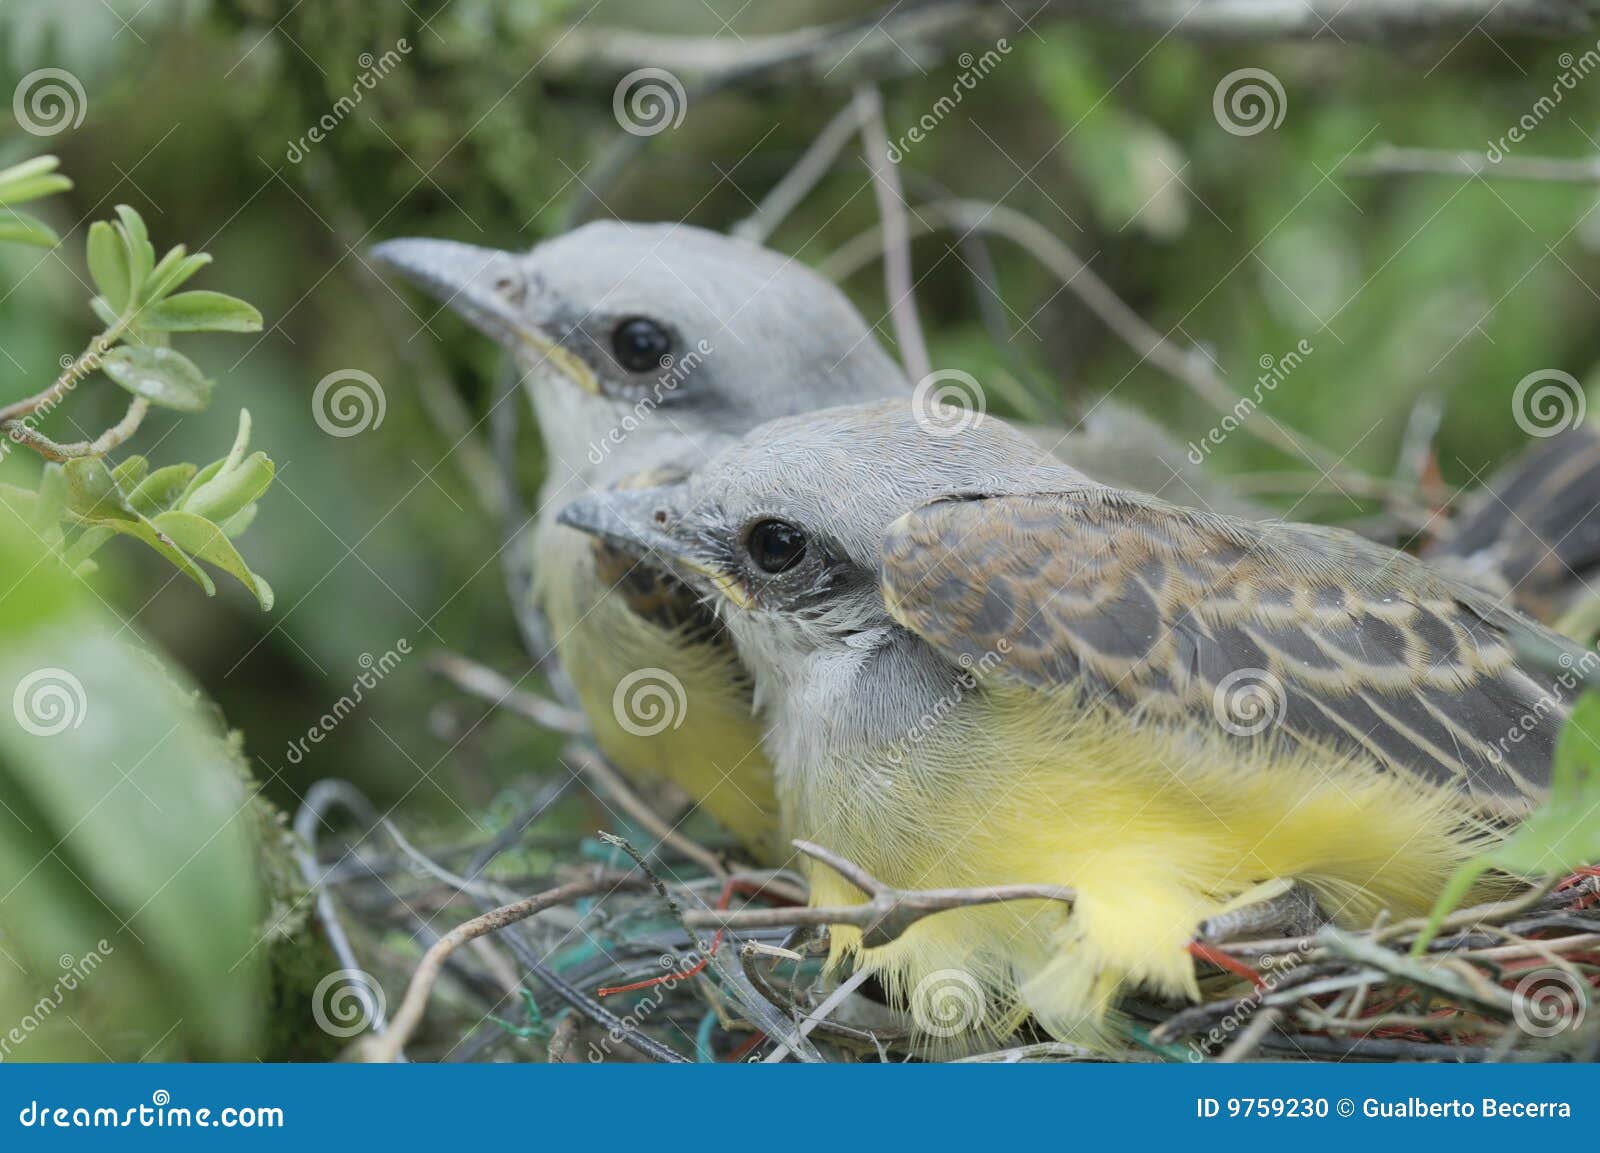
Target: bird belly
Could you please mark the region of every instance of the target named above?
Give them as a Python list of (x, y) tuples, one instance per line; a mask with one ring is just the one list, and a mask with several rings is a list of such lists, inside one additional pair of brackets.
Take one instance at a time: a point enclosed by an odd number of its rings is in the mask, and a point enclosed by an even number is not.
[(608, 759), (635, 782), (669, 782), (708, 812), (765, 862), (779, 855), (777, 809), (770, 766), (761, 749), (762, 727), (752, 714), (749, 692), (729, 645), (713, 645), (657, 626), (633, 612), (620, 596), (608, 594), (590, 559), (588, 538), (574, 533), (557, 548), (545, 548), (536, 592), (563, 668), (576, 690), (599, 746)]
[[(1198, 993), (1188, 946), (1198, 922), (1264, 881), (1293, 877), (1312, 887), (1327, 914), (1346, 926), (1364, 925), (1382, 908), (1406, 916), (1426, 910), (1450, 872), (1484, 836), (1464, 797), (1377, 771), (1340, 754), (1175, 730), (1086, 710), (1041, 708), (1039, 694), (988, 694), (891, 762), (857, 758), (837, 766), (836, 783), (852, 772), (892, 783), (855, 804), (822, 804), (814, 795), (804, 808), (831, 818), (801, 831), (896, 887), (922, 889), (1041, 882), (1073, 888), (1076, 902), (1017, 902), (952, 910), (927, 917), (891, 945), (861, 952), (857, 930), (835, 927), (834, 959), (854, 953), (916, 1012), (920, 988), (963, 972), (982, 990), (983, 1007), (972, 1028), (1001, 1036), (1029, 1014), (1062, 1039), (1095, 1040), (1118, 991), (1135, 985), (1180, 998)], [(813, 903), (850, 903), (862, 895), (823, 867), (813, 867)]]

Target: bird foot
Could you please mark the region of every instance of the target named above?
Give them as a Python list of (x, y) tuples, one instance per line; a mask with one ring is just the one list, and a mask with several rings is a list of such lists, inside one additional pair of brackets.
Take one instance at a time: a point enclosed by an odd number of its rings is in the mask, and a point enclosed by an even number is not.
[(1208, 943), (1267, 937), (1293, 937), (1310, 936), (1329, 921), (1312, 889), (1297, 880), (1281, 878), (1256, 886), (1237, 897), (1218, 913), (1202, 921), (1197, 927), (1196, 939)]

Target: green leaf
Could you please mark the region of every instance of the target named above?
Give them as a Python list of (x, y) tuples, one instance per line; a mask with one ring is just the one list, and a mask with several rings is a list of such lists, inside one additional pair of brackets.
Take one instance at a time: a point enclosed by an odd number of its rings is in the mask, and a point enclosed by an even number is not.
[(125, 518), (132, 515), (126, 508), (121, 494), (117, 489), (112, 475), (102, 459), (95, 457), (81, 457), (64, 462), (63, 468), (66, 484), (65, 505), (73, 514), (88, 519), (111, 518)]
[(11, 510), (23, 521), (35, 526), (39, 518), (38, 513), (40, 501), (37, 493), (19, 486), (7, 484), (0, 484), (0, 505)]
[(1420, 955), (1446, 916), (1465, 896), (1476, 879), (1493, 868), (1527, 878), (1562, 875), (1600, 860), (1600, 694), (1590, 693), (1578, 699), (1557, 741), (1549, 794), (1544, 803), (1495, 846), (1462, 865), (1443, 891), (1412, 951)]
[(59, 243), (59, 237), (51, 228), (33, 217), (13, 212), (4, 217), (0, 217), (0, 242), (20, 243), (49, 249)]
[(146, 227), (139, 213), (127, 205), (117, 205), (115, 210), (122, 223), (122, 231), (127, 250), (132, 275), (133, 299), (137, 302), (141, 297), (141, 290), (150, 276), (154, 265), (154, 251), (149, 241)]
[(252, 419), (248, 408), (242, 407), (239, 411), (235, 439), (222, 463), (221, 471), (231, 471), (242, 461), (248, 448), (252, 429)]
[(164, 467), (153, 472), (128, 493), (127, 502), (133, 510), (145, 516), (151, 516), (172, 506), (179, 498), (196, 473), (196, 465), (189, 463), (183, 463)]
[(262, 328), (262, 315), (246, 302), (225, 294), (207, 291), (192, 291), (171, 296), (146, 307), (140, 314), (140, 324), (147, 328), (168, 331), (212, 331), (257, 332)]
[(181, 509), (199, 516), (219, 521), (225, 520), (260, 498), (269, 488), (275, 473), (275, 466), (265, 453), (258, 450), (230, 469), (218, 471), (191, 488), (181, 502)]
[(230, 539), (236, 539), (246, 531), (255, 520), (259, 510), (259, 504), (253, 503), (246, 506), (232, 516), (220, 522), (223, 530)]
[(126, 458), (114, 466), (112, 470), (113, 479), (118, 488), (125, 493), (137, 486), (149, 473), (149, 460), (142, 455), (135, 454)]
[[(134, 516), (127, 519), (106, 519), (93, 521), (95, 528), (107, 530), (139, 540), (156, 552), (199, 586), (208, 597), (216, 595), (215, 585), (208, 573), (197, 564), (194, 559), (171, 538), (156, 528), (152, 521), (142, 516)], [(68, 557), (69, 562), (82, 559), (69, 550)], [(97, 543), (87, 551), (92, 552)]]
[(23, 203), (71, 189), (73, 185), (71, 179), (58, 174), (42, 174), (18, 179), (0, 180), (0, 206)]
[(203, 267), (210, 263), (212, 258), (208, 254), (200, 253), (184, 257), (185, 248), (180, 244), (168, 252), (152, 272), (147, 288), (147, 295), (150, 300), (159, 300), (179, 287)]
[(119, 314), (104, 297), (98, 295), (90, 299), (90, 308), (102, 322), (109, 327), (115, 324), (119, 318)]
[(59, 158), (53, 155), (46, 155), (28, 160), (0, 170), (0, 189), (11, 183), (27, 180), (43, 174), (54, 172), (59, 166)]
[(68, 491), (68, 485), (65, 473), (60, 464), (50, 463), (44, 467), (36, 492), (37, 496), (36, 516), (33, 525), (42, 533), (57, 527), (65, 511)]
[(145, 346), (119, 346), (106, 355), (101, 366), (107, 376), (134, 395), (143, 397), (156, 405), (184, 412), (200, 412), (210, 404), (212, 385), (190, 360), (169, 348)]
[(73, 185), (70, 179), (55, 172), (60, 163), (56, 156), (49, 155), (28, 160), (0, 171), (0, 205), (20, 203), (70, 189)]
[(189, 684), (127, 638), (123, 626), (47, 559), (34, 536), (0, 509), (0, 571), (12, 576), (0, 593), (0, 726), (0, 825), (0, 892), (5, 892), (6, 978), (0, 981), (0, 1020), (18, 1022), (40, 995), (15, 964), (48, 984), (64, 971), (58, 959), (94, 953), (100, 960), (87, 985), (68, 998), (91, 997), (94, 1003), (63, 1006), (94, 1032), (91, 1045), (57, 1008), (12, 1056), (34, 1058), (62, 1052), (135, 1060), (168, 1031), (193, 1055), (239, 1058), (251, 1053), (267, 996), (257, 947), (265, 911), (249, 794), (239, 763)]
[(114, 315), (120, 314), (131, 297), (133, 287), (127, 248), (119, 232), (109, 222), (97, 221), (89, 229), (87, 244), (87, 261), (91, 276)]
[(267, 612), (272, 608), (274, 597), (270, 586), (251, 571), (220, 526), (203, 517), (187, 511), (174, 510), (157, 515), (152, 523), (188, 553), (229, 573), (254, 592), (262, 609)]

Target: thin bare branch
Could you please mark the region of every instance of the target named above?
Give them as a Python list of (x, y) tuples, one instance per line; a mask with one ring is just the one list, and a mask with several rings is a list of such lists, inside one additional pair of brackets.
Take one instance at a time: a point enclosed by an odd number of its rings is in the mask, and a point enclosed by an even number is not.
[(1442, 150), (1381, 146), (1364, 156), (1353, 159), (1344, 169), (1349, 175), (1366, 177), (1388, 175), (1438, 175), (1460, 177), (1481, 176), (1500, 180), (1569, 183), (1600, 183), (1600, 158), (1506, 157), (1492, 162), (1485, 153), (1474, 151), (1453, 152)]
[(468, 694), (488, 702), (496, 708), (503, 708), (554, 732), (575, 736), (586, 736), (590, 731), (587, 718), (577, 712), (524, 689), (495, 670), (456, 653), (442, 652), (429, 657), (428, 667)]
[(753, 212), (729, 230), (732, 237), (762, 245), (826, 175), (841, 152), (861, 127), (862, 105), (853, 98), (833, 117), (812, 142), (796, 163), (768, 193)]
[(617, 74), (641, 67), (666, 68), (683, 77), (724, 85), (768, 83), (778, 78), (839, 86), (911, 70), (913, 60), (926, 70), (964, 47), (1023, 31), (1039, 21), (1066, 19), (1094, 22), (1142, 33), (1209, 41), (1312, 40), (1333, 43), (1356, 40), (1395, 44), (1481, 33), (1496, 36), (1562, 36), (1592, 28), (1593, 14), (1582, 0), (1269, 0), (926, 0), (918, 4), (889, 4), (860, 18), (767, 35), (671, 36), (584, 24), (564, 29), (548, 51), (544, 66), (572, 80), (611, 84)]
[[(550, 908), (582, 898), (611, 892), (624, 883), (612, 877), (575, 881), (491, 910), (460, 925), (443, 936), (428, 949), (410, 981), (403, 1001), (383, 1034), (367, 1034), (352, 1046), (352, 1056), (364, 1061), (383, 1063), (401, 1060), (405, 1045), (421, 1020), (439, 973), (449, 956), (469, 941), (504, 928)], [(648, 883), (642, 878), (638, 878), (639, 885)]]
[(1022, 900), (1075, 901), (1075, 892), (1062, 886), (1022, 884), (956, 889), (902, 890), (884, 884), (853, 863), (820, 846), (802, 839), (792, 842), (799, 851), (829, 867), (867, 895), (868, 899), (859, 905), (732, 910), (687, 910), (683, 916), (687, 927), (738, 930), (795, 926), (851, 925), (860, 928), (864, 947), (878, 947), (898, 939), (915, 923), (932, 914), (957, 908)]
[(886, 296), (900, 357), (910, 379), (922, 381), (932, 369), (915, 302), (907, 211), (883, 116), (881, 96), (875, 86), (863, 85), (857, 87), (855, 98), (866, 157), (870, 168), (880, 217)]

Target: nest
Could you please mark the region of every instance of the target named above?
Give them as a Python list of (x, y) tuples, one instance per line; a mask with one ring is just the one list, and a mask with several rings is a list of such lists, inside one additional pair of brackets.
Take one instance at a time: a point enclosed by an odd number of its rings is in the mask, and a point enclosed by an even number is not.
[[(344, 970), (367, 979), (351, 1055), (364, 1059), (570, 1061), (893, 1061), (934, 1059), (906, 1011), (890, 1006), (863, 975), (824, 974), (829, 923), (851, 923), (873, 944), (891, 940), (917, 920), (960, 905), (1015, 899), (1070, 899), (1070, 893), (1033, 886), (922, 892), (894, 890), (816, 845), (799, 848), (869, 893), (867, 904), (832, 910), (805, 907), (803, 881), (790, 873), (726, 868), (715, 852), (659, 825), (574, 841), (545, 817), (557, 790), (549, 786), (499, 806), (485, 826), (499, 830), (480, 844), (420, 847), (345, 784), (326, 783), (311, 790), (297, 825), (308, 840), (305, 874), (320, 883), (319, 913)], [(1028, 1027), (980, 1052), (940, 1058), (990, 1062), (1324, 1060), (1487, 1061), (1600, 1059), (1600, 934), (1600, 869), (1588, 869), (1506, 900), (1459, 911), (1419, 950), (1422, 922), (1379, 923), (1359, 933), (1326, 927), (1297, 938), (1194, 943), (1202, 1000), (1178, 1006), (1134, 996), (1118, 1005), (1108, 1049), (1051, 1041)], [(336, 805), (351, 810), (358, 826), (342, 843), (316, 844), (312, 834)], [(406, 990), (391, 1016), (382, 990)], [(657, 845), (647, 858), (634, 845)]]

